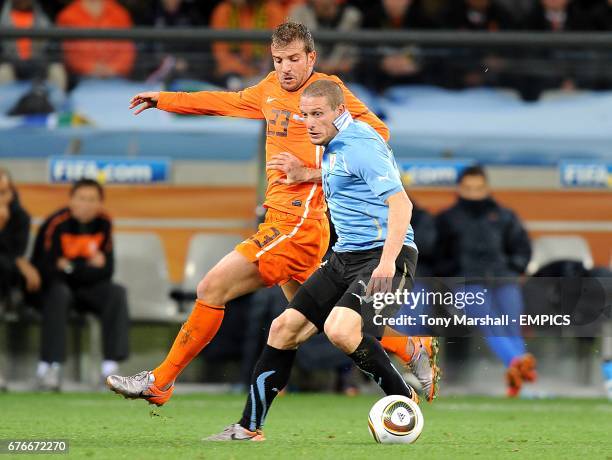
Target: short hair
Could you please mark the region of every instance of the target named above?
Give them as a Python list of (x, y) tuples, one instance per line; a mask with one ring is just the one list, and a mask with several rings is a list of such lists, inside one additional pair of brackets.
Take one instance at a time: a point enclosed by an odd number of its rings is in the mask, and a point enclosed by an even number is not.
[(98, 192), (100, 199), (104, 201), (104, 189), (100, 183), (93, 179), (88, 178), (80, 179), (73, 183), (70, 192), (71, 197), (81, 188), (90, 187), (95, 188)]
[(272, 47), (280, 48), (284, 47), (296, 41), (303, 41), (305, 52), (310, 53), (315, 50), (314, 40), (311, 33), (307, 27), (301, 23), (291, 22), (286, 22), (276, 27), (271, 38)]
[(486, 182), (488, 179), (486, 173), (483, 167), (479, 165), (474, 165), (466, 168), (460, 173), (457, 180), (457, 184), (461, 183), (465, 177), (470, 176), (477, 176), (482, 177)]
[(305, 88), (302, 94), (302, 97), (325, 97), (334, 111), (339, 105), (344, 103), (344, 94), (340, 86), (336, 82), (329, 80), (317, 80)]

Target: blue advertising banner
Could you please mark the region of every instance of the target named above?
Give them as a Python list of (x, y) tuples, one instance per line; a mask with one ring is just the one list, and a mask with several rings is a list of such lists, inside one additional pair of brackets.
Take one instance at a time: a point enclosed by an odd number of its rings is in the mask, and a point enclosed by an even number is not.
[(602, 162), (574, 161), (563, 161), (559, 163), (560, 182), (563, 187), (574, 188), (612, 188), (612, 164), (607, 164)]
[(405, 186), (451, 186), (455, 185), (460, 174), (464, 169), (474, 164), (474, 162), (469, 160), (406, 160), (399, 162), (399, 166), (403, 182)]
[(166, 182), (170, 179), (171, 163), (169, 159), (150, 159), (144, 158), (130, 159), (126, 158), (74, 157), (64, 157), (59, 156), (48, 159), (48, 175), (50, 183), (70, 183), (83, 178), (95, 179), (103, 184), (115, 183), (132, 184), (144, 184)]

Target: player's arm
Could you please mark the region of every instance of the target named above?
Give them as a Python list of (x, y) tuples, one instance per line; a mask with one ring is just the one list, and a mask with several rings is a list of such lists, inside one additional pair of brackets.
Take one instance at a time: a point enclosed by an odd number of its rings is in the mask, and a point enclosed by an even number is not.
[(137, 115), (143, 111), (152, 108), (180, 114), (226, 116), (256, 119), (264, 119), (261, 107), (262, 90), (260, 84), (237, 92), (222, 91), (180, 92), (146, 92), (137, 94), (131, 99), (129, 109), (137, 108), (133, 114)]
[(392, 283), (396, 268), (396, 260), (403, 246), (404, 242), (410, 223), (413, 205), (405, 191), (401, 189), (389, 196), (386, 202), (389, 205), (387, 229), (387, 237), (383, 246), (383, 250), (379, 264), (373, 272), (366, 295), (370, 295), (375, 292), (390, 292), (392, 289)]
[(389, 141), (390, 133), (388, 128), (377, 115), (370, 111), (366, 105), (360, 100), (339, 80), (335, 81), (339, 84), (343, 91), (345, 99), (345, 104), (353, 119), (359, 120), (368, 124), (378, 132), (385, 141)]
[(294, 155), (287, 152), (281, 152), (270, 159), (266, 164), (266, 169), (278, 170), (284, 173), (287, 177), (276, 180), (276, 183), (289, 184), (308, 182), (321, 182), (321, 168), (309, 168), (298, 158)]
[(352, 154), (347, 164), (350, 172), (362, 178), (374, 194), (389, 207), (387, 227), (387, 234), (379, 264), (372, 274), (366, 295), (370, 295), (374, 292), (387, 292), (391, 290), (393, 278), (395, 274), (395, 262), (403, 246), (410, 223), (413, 206), (403, 187), (397, 166), (386, 144), (379, 139), (363, 139), (360, 143), (352, 145)]

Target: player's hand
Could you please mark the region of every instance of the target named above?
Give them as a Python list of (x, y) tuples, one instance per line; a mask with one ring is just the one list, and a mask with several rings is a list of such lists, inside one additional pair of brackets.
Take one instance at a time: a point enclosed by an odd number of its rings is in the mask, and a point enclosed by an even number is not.
[(97, 251), (88, 261), (88, 265), (98, 268), (103, 268), (106, 262), (106, 258), (103, 252)]
[(383, 292), (381, 293), (392, 292), (392, 284), (396, 269), (394, 261), (386, 262), (382, 260), (373, 272), (366, 290), (366, 297), (371, 297), (374, 293)]
[(274, 183), (287, 184), (293, 184), (307, 181), (308, 175), (308, 169), (302, 161), (291, 153), (285, 152), (281, 152), (270, 159), (266, 164), (266, 169), (282, 171), (286, 177), (277, 179)]
[(23, 257), (19, 258), (14, 262), (25, 280), (26, 288), (27, 292), (36, 292), (40, 289), (41, 285), (41, 279), (40, 275), (38, 271), (28, 260)]
[(71, 264), (70, 260), (64, 257), (59, 257), (61, 258), (58, 258), (56, 265), (59, 270), (61, 271), (65, 271)]
[(144, 92), (136, 95), (131, 99), (129, 109), (137, 108), (133, 115), (137, 115), (145, 110), (157, 107), (158, 102), (160, 93), (158, 92)]

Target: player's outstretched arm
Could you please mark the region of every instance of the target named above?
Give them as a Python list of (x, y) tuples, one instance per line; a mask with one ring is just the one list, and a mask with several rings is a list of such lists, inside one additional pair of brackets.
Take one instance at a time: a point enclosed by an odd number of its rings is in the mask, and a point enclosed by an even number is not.
[(412, 214), (413, 204), (403, 189), (388, 197), (387, 202), (389, 206), (388, 217), (388, 226), (387, 237), (383, 246), (383, 250), (379, 264), (372, 274), (371, 280), (367, 289), (366, 296), (370, 296), (373, 292), (387, 292), (391, 290), (393, 277), (395, 274), (395, 262), (403, 246), (407, 231), (409, 227)]
[(145, 92), (136, 94), (130, 101), (129, 110), (136, 108), (133, 115), (137, 115), (145, 110), (156, 107), (159, 99), (159, 92)]
[(321, 168), (309, 168), (298, 158), (292, 154), (287, 152), (282, 152), (270, 159), (266, 164), (267, 169), (280, 171), (285, 174), (286, 177), (275, 180), (275, 183), (287, 184), (291, 184), (307, 182), (321, 182)]

